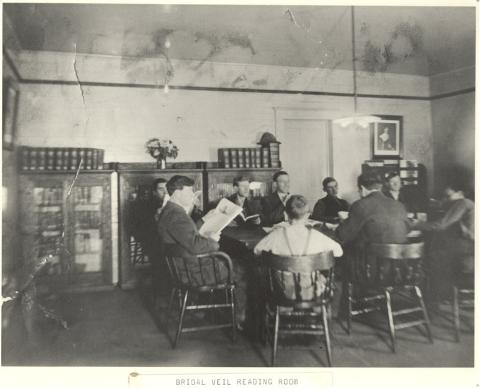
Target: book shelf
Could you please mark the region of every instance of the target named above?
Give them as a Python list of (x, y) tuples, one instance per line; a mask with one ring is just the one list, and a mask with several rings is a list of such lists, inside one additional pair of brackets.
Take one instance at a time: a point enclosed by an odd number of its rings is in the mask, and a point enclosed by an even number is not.
[(113, 172), (104, 170), (100, 173), (91, 171), (80, 173), (72, 187), (75, 173), (47, 171), (20, 174), (20, 232), (22, 243), (22, 258), (24, 262), (37, 258), (47, 258), (51, 264), (46, 279), (70, 290), (78, 290), (107, 287), (111, 287), (114, 283), (112, 265), (112, 248), (115, 243), (112, 231), (112, 204), (111, 181)]
[(362, 173), (373, 171), (385, 179), (388, 174), (394, 172), (398, 173), (401, 179), (403, 188), (402, 189), (407, 199), (407, 209), (412, 212), (423, 211), (427, 210), (428, 196), (427, 173), (425, 165), (415, 161), (405, 160), (373, 160), (371, 161), (366, 161), (362, 166)]

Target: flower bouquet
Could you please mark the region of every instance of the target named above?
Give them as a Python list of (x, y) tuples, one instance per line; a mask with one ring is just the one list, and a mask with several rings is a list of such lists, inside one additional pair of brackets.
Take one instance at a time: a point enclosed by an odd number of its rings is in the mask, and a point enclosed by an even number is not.
[(173, 144), (172, 140), (160, 140), (157, 138), (152, 138), (146, 142), (146, 150), (152, 157), (156, 159), (158, 168), (165, 169), (166, 163), (166, 158), (171, 158), (176, 159), (179, 150), (177, 146)]

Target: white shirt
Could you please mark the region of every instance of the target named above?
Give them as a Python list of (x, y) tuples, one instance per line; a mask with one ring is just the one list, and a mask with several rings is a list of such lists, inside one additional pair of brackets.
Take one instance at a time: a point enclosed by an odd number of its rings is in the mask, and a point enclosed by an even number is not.
[(308, 229), (304, 223), (295, 223), (275, 228), (255, 246), (254, 251), (255, 255), (260, 255), (262, 251), (271, 252), (277, 255), (292, 255), (285, 237), (284, 229), (289, 239), (289, 243), (294, 255), (309, 255), (332, 250), (335, 257), (339, 257), (343, 255), (343, 251), (340, 245), (332, 239), (312, 228), (311, 233), (310, 241), (305, 253), (304, 251), (308, 236)]

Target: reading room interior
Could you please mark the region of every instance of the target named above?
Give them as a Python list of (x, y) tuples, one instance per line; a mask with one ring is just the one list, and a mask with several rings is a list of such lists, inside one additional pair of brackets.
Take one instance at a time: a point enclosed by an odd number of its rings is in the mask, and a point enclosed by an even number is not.
[(475, 7), (104, 4), (3, 4), (2, 311), (2, 364), (8, 366), (303, 367), (474, 367), (474, 305)]

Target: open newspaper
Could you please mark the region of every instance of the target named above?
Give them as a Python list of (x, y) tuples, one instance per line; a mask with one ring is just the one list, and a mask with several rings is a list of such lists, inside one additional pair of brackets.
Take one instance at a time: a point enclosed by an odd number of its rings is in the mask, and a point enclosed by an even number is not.
[(224, 198), (218, 203), (216, 208), (205, 215), (202, 219), (204, 222), (199, 231), (200, 234), (207, 237), (216, 234), (220, 233), (224, 228), (242, 212), (243, 208)]

